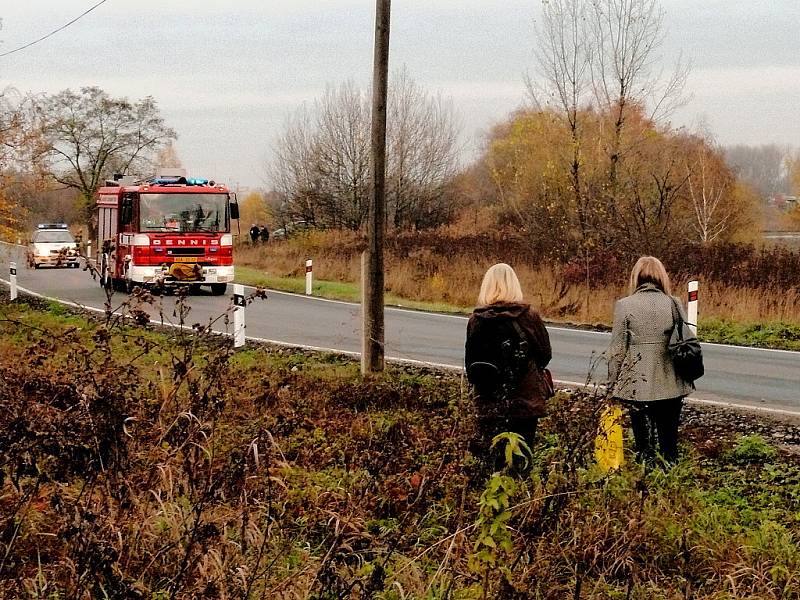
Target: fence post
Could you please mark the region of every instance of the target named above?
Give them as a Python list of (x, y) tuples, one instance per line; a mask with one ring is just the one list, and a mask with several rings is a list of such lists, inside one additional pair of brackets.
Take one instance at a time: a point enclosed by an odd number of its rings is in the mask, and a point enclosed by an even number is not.
[(17, 275), (16, 262), (10, 262), (9, 268), (10, 278), (10, 298), (12, 301), (17, 299)]
[(689, 326), (695, 336), (697, 334), (698, 304), (698, 281), (695, 280), (688, 283), (688, 294), (687, 315), (687, 319)]
[(234, 284), (234, 345), (235, 349), (245, 346), (245, 332), (246, 328), (245, 319), (245, 309), (246, 303), (244, 293), (244, 286), (240, 284)]
[(312, 295), (312, 283), (313, 272), (312, 259), (308, 259), (305, 263), (306, 282), (305, 293), (307, 295)]

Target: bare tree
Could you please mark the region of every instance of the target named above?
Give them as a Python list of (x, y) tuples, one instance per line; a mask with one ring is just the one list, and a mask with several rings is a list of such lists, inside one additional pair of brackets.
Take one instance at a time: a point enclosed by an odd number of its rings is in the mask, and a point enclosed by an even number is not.
[(49, 171), (54, 180), (63, 185), (78, 190), (82, 196), (84, 217), (89, 223), (93, 195), (104, 179), (114, 172), (129, 173), (143, 173), (150, 169), (152, 156), (166, 143), (176, 138), (176, 131), (166, 126), (152, 96), (133, 103), (125, 98), (113, 98), (98, 87), (83, 87), (78, 93), (68, 89), (52, 96), (46, 96), (36, 104), (35, 113), (47, 144), (45, 154), (49, 162)]
[(452, 105), (439, 97), (431, 97), (414, 82), (404, 67), (393, 76), (388, 101), (388, 156), (386, 192), (388, 208), (387, 217), (395, 228), (423, 228), (437, 225), (450, 219), (453, 206), (449, 186), (456, 174), (458, 147), (458, 128)]
[(617, 215), (618, 176), (619, 166), (626, 152), (641, 140), (635, 137), (626, 140), (623, 135), (631, 112), (641, 111), (646, 106), (649, 110), (649, 118), (654, 121), (669, 114), (685, 100), (682, 95), (690, 67), (679, 59), (671, 75), (665, 79), (657, 64), (660, 58), (658, 52), (664, 41), (664, 12), (658, 0), (592, 0), (591, 18), (592, 42), (595, 48), (592, 63), (592, 79), (595, 98), (599, 109), (612, 119), (611, 137), (607, 143), (608, 169), (607, 195), (609, 215)]
[(316, 201), (322, 210), (328, 226), (336, 228), (358, 229), (366, 217), (368, 211), (370, 128), (370, 109), (369, 96), (357, 88), (353, 82), (348, 82), (336, 88), (329, 87), (321, 99), (316, 102), (315, 166), (322, 184), (322, 190)]
[[(273, 160), (267, 165), (267, 174), (274, 189), (284, 197), (281, 221), (302, 219), (325, 227), (359, 229), (367, 216), (369, 183), (370, 95), (349, 82), (336, 87), (329, 87), (311, 109), (303, 108), (289, 121), (275, 144)], [(445, 222), (452, 214), (452, 205), (448, 185), (456, 174), (458, 129), (452, 107), (439, 98), (430, 98), (403, 70), (393, 77), (389, 92), (387, 146), (387, 219), (397, 228), (429, 227)]]
[(736, 181), (735, 177), (722, 158), (723, 152), (707, 137), (699, 139), (695, 150), (686, 157), (686, 168), (689, 194), (694, 215), (692, 227), (700, 242), (705, 243), (713, 242), (725, 234), (741, 209), (734, 199)]
[(568, 164), (569, 182), (573, 206), (569, 214), (575, 216), (575, 226), (579, 235), (581, 251), (588, 262), (590, 247), (596, 245), (593, 239), (598, 231), (592, 223), (592, 202), (595, 196), (587, 192), (584, 174), (583, 141), (583, 119), (591, 102), (591, 65), (595, 49), (587, 26), (588, 8), (586, 0), (553, 0), (542, 3), (542, 17), (535, 29), (537, 44), (536, 54), (537, 78), (525, 78), (528, 91), (535, 105), (552, 108), (566, 126), (569, 133), (569, 141), (563, 161)]
[(316, 211), (317, 205), (316, 199), (321, 195), (321, 182), (316, 166), (318, 151), (311, 121), (312, 116), (304, 105), (287, 121), (283, 132), (276, 141), (273, 160), (267, 165), (267, 175), (274, 189), (282, 198), (275, 215), (281, 226), (285, 227), (290, 220), (301, 219), (313, 224), (318, 222)]

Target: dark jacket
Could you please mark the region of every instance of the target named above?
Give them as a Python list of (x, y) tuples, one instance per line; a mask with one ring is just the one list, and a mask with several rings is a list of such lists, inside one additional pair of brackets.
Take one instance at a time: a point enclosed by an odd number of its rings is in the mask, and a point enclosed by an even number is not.
[[(474, 354), (471, 338), (479, 321), (483, 324), (492, 324), (515, 319), (527, 337), (531, 361), (527, 372), (523, 375), (515, 395), (509, 400), (508, 409), (511, 417), (540, 417), (546, 415), (546, 397), (541, 370), (547, 366), (552, 357), (549, 335), (540, 316), (528, 304), (518, 303), (499, 303), (475, 309), (468, 322), (466, 347), (465, 364), (470, 364), (474, 361), (471, 355)], [(478, 407), (489, 408), (494, 402), (494, 398), (484, 398), (477, 396)]]

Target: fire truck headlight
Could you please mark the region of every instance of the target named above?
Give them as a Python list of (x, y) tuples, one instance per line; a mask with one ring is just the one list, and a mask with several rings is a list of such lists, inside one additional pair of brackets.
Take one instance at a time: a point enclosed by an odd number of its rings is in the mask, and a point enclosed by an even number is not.
[(233, 238), (232, 234), (226, 233), (221, 236), (220, 243), (221, 246), (232, 246), (233, 244)]

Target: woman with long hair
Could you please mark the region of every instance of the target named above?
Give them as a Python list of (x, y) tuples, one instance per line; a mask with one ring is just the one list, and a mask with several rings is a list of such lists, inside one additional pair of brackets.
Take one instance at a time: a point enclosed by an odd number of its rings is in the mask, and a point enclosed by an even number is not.
[(475, 387), (479, 429), (484, 443), (499, 433), (507, 431), (518, 433), (531, 446), (539, 418), (545, 414), (545, 402), (549, 394), (542, 374), (552, 356), (549, 335), (539, 314), (525, 301), (518, 277), (512, 268), (503, 262), (489, 267), (483, 279), (477, 301), (477, 305), (468, 322), (465, 350), (465, 362), (468, 377)]
[[(693, 383), (682, 380), (676, 373), (668, 349), (677, 311), (685, 325), (686, 316), (680, 302), (671, 296), (670, 280), (663, 264), (656, 257), (644, 256), (638, 259), (631, 272), (629, 283), (629, 296), (616, 301), (608, 365), (609, 383), (612, 393), (629, 410), (638, 458), (643, 461), (652, 461), (658, 452), (669, 463), (676, 463), (678, 456), (678, 429), (683, 400), (694, 388)], [(688, 328), (684, 330), (685, 337), (693, 337)]]

